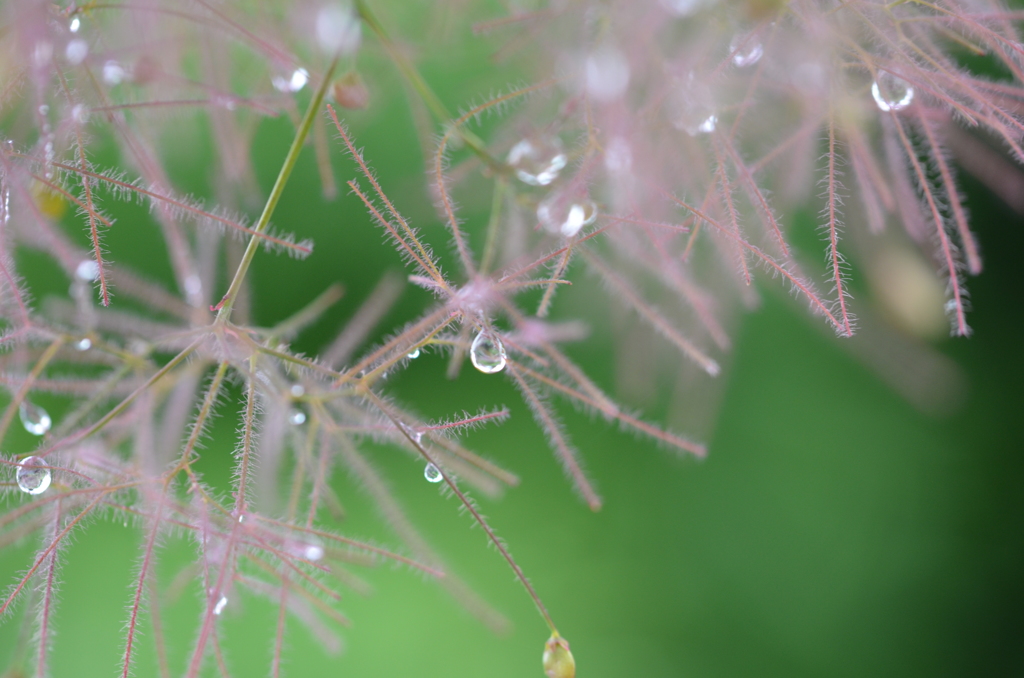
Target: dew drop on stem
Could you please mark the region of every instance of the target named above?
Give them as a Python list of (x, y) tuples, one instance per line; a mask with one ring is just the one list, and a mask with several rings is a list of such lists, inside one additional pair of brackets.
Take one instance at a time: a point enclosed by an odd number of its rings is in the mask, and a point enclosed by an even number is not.
[(489, 336), (485, 331), (481, 331), (472, 342), (470, 353), (470, 359), (476, 369), (486, 374), (496, 373), (502, 371), (506, 365), (507, 355), (501, 340), (497, 337)]
[(52, 419), (45, 409), (26, 400), (19, 405), (19, 416), (25, 430), (34, 435), (41, 436), (45, 434), (50, 430), (52, 423)]
[(434, 463), (428, 463), (425, 467), (424, 472), (424, 476), (427, 481), (431, 483), (440, 483), (443, 479), (443, 475)]
[(888, 72), (879, 72), (871, 87), (871, 92), (877, 106), (883, 112), (903, 110), (911, 104), (915, 93), (913, 87), (903, 79)]
[(44, 460), (36, 456), (30, 456), (21, 461), (17, 466), (16, 479), (19, 489), (24, 492), (31, 495), (38, 495), (47, 490), (51, 483), (51, 472)]
[(584, 227), (594, 222), (598, 213), (596, 204), (588, 198), (573, 200), (555, 194), (546, 199), (539, 204), (537, 210), (537, 216), (540, 223), (548, 232), (566, 237), (571, 237), (575, 235)]
[(289, 423), (296, 426), (301, 425), (305, 423), (307, 418), (305, 413), (301, 410), (297, 409), (293, 409), (289, 414)]
[(567, 163), (567, 158), (560, 140), (556, 137), (548, 138), (529, 138), (521, 140), (513, 146), (509, 153), (507, 161), (514, 171), (517, 178), (524, 183), (534, 186), (547, 186), (553, 182)]

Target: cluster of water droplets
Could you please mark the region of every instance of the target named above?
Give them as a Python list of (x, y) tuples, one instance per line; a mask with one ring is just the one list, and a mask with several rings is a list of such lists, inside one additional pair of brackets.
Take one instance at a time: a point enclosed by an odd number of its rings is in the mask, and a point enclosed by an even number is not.
[(880, 72), (872, 84), (871, 89), (872, 96), (878, 108), (884, 112), (905, 110), (912, 102), (915, 94), (914, 89), (909, 83), (899, 77), (887, 72)]
[(51, 484), (52, 474), (45, 461), (37, 456), (29, 456), (21, 461), (17, 466), (16, 475), (16, 481), (20, 490), (31, 495), (37, 495), (46, 491)]

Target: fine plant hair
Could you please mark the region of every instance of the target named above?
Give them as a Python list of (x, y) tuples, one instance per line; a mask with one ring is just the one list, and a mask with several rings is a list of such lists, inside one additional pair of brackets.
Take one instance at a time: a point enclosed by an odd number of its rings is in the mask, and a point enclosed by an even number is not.
[[(558, 303), (573, 282), (597, 280), (610, 305), (678, 358), (679, 376), (695, 389), (721, 376), (736, 312), (757, 303), (756, 279), (785, 290), (844, 341), (879, 320), (859, 296), (881, 239), (932, 263), (952, 335), (970, 335), (968, 281), (983, 266), (957, 180), (958, 165), (1010, 198), (1024, 183), (1024, 52), (1016, 25), (1023, 16), (993, 1), (667, 0), (485, 4), (492, 18), (453, 29), (490, 45), (495, 63), (515, 62), (524, 81), (486, 83), (490, 95), (451, 113), (374, 0), (274, 3), (222, 2), (58, 3), (10, 0), (0, 11), (0, 411), (0, 548), (31, 542), (38, 549), (0, 598), (0, 625), (24, 639), (10, 669), (48, 675), (64, 550), (98, 518), (131, 521), (141, 536), (128, 598), (119, 675), (227, 675), (219, 619), (242, 589), (279, 609), (269, 673), (280, 676), (286, 626), (300, 623), (330, 651), (340, 648), (340, 590), (364, 587), (348, 569), (395, 562), (435, 581), (491, 628), (502, 630), (506, 620), (452, 573), (410, 518), (373, 456), (380, 445), (400, 449), (467, 513), (520, 582), (552, 634), (543, 652), (548, 676), (572, 677), (575, 663), (542, 597), (472, 496), (496, 497), (520, 479), (464, 442), (472, 428), (505, 425), (510, 410), (489, 404), (429, 421), (389, 392), (388, 379), (427, 351), (445, 356), (452, 380), (470, 365), (514, 386), (582, 503), (600, 510), (602, 498), (559, 412), (566, 404), (591, 414), (595, 426), (617, 426), (682, 457), (705, 457), (707, 445), (622, 404), (572, 359), (562, 344), (585, 338), (590, 317)], [(255, 257), (275, 253), (306, 258), (314, 244), (271, 220), (302, 153), (314, 154), (324, 197), (356, 201), (406, 266), (405, 276), (373, 270), (378, 286), (318, 355), (299, 354), (291, 344), (343, 296), (334, 284), (272, 328), (253, 324), (247, 274)], [(345, 118), (346, 110), (373, 105), (373, 77), (356, 58), (373, 53), (403, 83), (421, 140), (426, 186), (446, 235), (406, 218), (403, 197), (379, 178)], [(187, 657), (169, 657), (162, 637), (160, 559), (171, 540), (191, 542), (196, 559), (181, 576), (197, 583), (203, 606)], [(204, 199), (173, 183), (160, 142), (166, 131), (197, 116), (210, 126), (215, 177)], [(173, 276), (171, 288), (118, 261), (104, 234), (137, 218), (135, 203), (149, 209)], [(333, 517), (343, 503), (330, 480), (342, 471), (358, 482), (401, 543), (389, 547), (352, 538)], [(295, 131), (272, 188), (263, 196), (253, 171), (252, 141), (261, 119), (290, 119)], [(216, 418), (238, 412), (230, 487), (215, 487), (197, 469)], [(71, 283), (69, 294), (43, 297), (25, 282), (33, 277), (22, 251), (44, 252)], [(433, 295), (418, 317), (395, 328), (380, 327), (407, 282)], [(825, 265), (797, 247), (799, 211), (814, 213)], [(38, 445), (16, 450), (3, 442), (19, 418)], [(39, 393), (60, 398), (67, 408), (52, 417), (34, 402)], [(432, 8), (448, 17), (480, 13), (454, 1)], [(138, 666), (141, 642), (154, 644), (158, 667)], [(982, 169), (992, 157), (1005, 164), (999, 178)], [(985, 74), (965, 68), (966, 57), (985, 60)], [(338, 160), (352, 172), (336, 179)]]

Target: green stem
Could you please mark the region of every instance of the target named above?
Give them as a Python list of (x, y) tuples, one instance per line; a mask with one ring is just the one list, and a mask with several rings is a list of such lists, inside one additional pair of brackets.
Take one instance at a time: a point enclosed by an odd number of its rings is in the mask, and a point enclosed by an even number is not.
[(229, 287), (221, 302), (216, 321), (223, 324), (229, 321), (233, 304), (240, 290), (246, 274), (261, 240), (258, 236), (263, 233), (269, 224), (272, 215), (288, 181), (333, 77), (338, 61), (336, 56), (332, 61), (301, 122), (260, 217), (254, 229), (255, 233), (250, 240)]

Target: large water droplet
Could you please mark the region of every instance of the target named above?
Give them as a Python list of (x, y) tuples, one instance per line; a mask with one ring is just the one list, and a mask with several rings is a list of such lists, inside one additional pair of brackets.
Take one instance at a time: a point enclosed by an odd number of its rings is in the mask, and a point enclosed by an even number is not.
[(77, 266), (75, 275), (80, 280), (86, 282), (96, 281), (99, 277), (100, 267), (94, 260), (84, 260)]
[(102, 73), (103, 80), (109, 85), (115, 85), (119, 84), (126, 79), (128, 74), (124, 67), (120, 65), (117, 61), (109, 60), (103, 64)]
[(304, 387), (300, 384), (293, 384), (290, 389), (290, 392), (293, 397), (298, 398), (302, 397), (305, 393)]
[(307, 418), (305, 413), (301, 410), (297, 409), (293, 409), (289, 414), (289, 422), (293, 425), (301, 425), (305, 423)]
[(670, 92), (666, 100), (667, 113), (674, 126), (692, 136), (710, 133), (716, 129), (718, 119), (715, 113), (709, 89), (691, 73), (685, 81), (681, 83)]
[(84, 40), (77, 38), (68, 42), (65, 48), (65, 56), (68, 62), (72, 65), (76, 65), (82, 63), (88, 54), (89, 50), (89, 44)]
[(424, 476), (427, 481), (431, 483), (437, 483), (443, 481), (443, 476), (440, 470), (432, 463), (428, 463), (425, 467), (424, 472)]
[(48, 432), (52, 425), (52, 421), (50, 416), (45, 409), (26, 400), (21, 402), (19, 409), (20, 419), (25, 429), (30, 433), (37, 436), (41, 436)]
[(350, 53), (356, 50), (359, 44), (361, 35), (361, 23), (352, 6), (351, 2), (334, 2), (326, 4), (319, 9), (315, 22), (315, 33), (318, 44), (327, 54)]
[(301, 67), (296, 69), (289, 74), (275, 74), (272, 78), (272, 85), (279, 91), (287, 93), (292, 93), (300, 91), (308, 82), (309, 78), (309, 74), (307, 70)]
[(871, 93), (879, 109), (884, 112), (893, 111), (900, 111), (910, 105), (914, 97), (914, 88), (904, 80), (888, 72), (880, 72), (871, 87)]
[(492, 337), (481, 330), (472, 343), (470, 353), (471, 361), (475, 368), (486, 374), (498, 373), (505, 368), (507, 357), (502, 341), (496, 336)]
[(213, 611), (213, 615), (219, 615), (222, 613), (228, 602), (228, 598), (222, 595), (215, 605)]
[(324, 554), (324, 548), (318, 544), (308, 544), (303, 547), (302, 551), (303, 557), (307, 560), (315, 562), (320, 560)]
[(537, 216), (541, 225), (549, 232), (567, 237), (571, 237), (575, 235), (585, 226), (593, 223), (597, 216), (598, 212), (596, 204), (588, 198), (573, 201), (557, 195), (553, 195), (538, 204)]
[(595, 100), (604, 102), (616, 100), (625, 92), (630, 80), (630, 65), (622, 53), (613, 47), (607, 46), (592, 53), (587, 59), (585, 65), (585, 75), (586, 89), (589, 96)]
[(556, 137), (543, 139), (531, 138), (521, 140), (513, 146), (509, 153), (507, 161), (521, 181), (531, 186), (547, 186), (553, 182), (567, 163), (567, 157), (564, 151), (560, 140)]
[(90, 339), (86, 337), (78, 341), (75, 345), (76, 349), (80, 351), (87, 351), (92, 347), (92, 343)]
[(76, 16), (72, 18), (69, 24), (69, 28), (70, 32), (75, 33), (80, 29), (81, 23), (80, 18)]
[(730, 42), (729, 49), (732, 56), (732, 61), (735, 66), (739, 68), (743, 68), (751, 66), (759, 62), (764, 53), (763, 46), (756, 36), (749, 34), (738, 33)]
[(50, 486), (52, 477), (51, 472), (44, 460), (36, 456), (30, 456), (21, 461), (17, 467), (16, 480), (19, 487), (23, 492), (33, 495), (41, 494)]
[(415, 348), (415, 349), (407, 354), (407, 358), (410, 359), (414, 359), (418, 358), (421, 354), (421, 352), (419, 348)]

